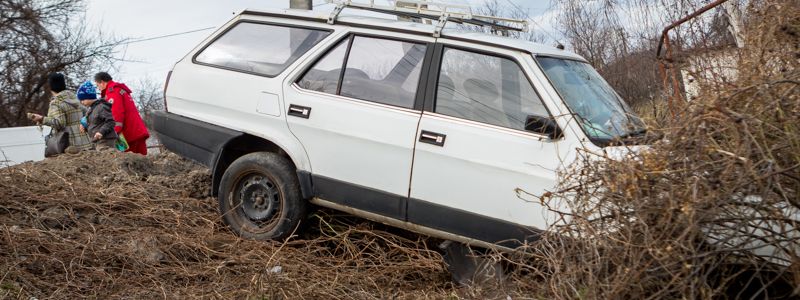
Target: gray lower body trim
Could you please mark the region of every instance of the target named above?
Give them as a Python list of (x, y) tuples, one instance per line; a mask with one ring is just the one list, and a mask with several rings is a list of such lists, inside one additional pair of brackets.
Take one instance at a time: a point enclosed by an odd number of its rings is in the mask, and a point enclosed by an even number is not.
[(336, 205), (335, 209), (343, 210), (347, 212), (354, 211), (361, 215), (369, 215), (371, 220), (380, 216), (380, 222), (419, 232), (427, 233), (436, 232), (435, 236), (446, 238), (443, 234), (462, 240), (467, 239), (472, 245), (477, 241), (509, 249), (516, 248), (537, 240), (541, 234), (540, 230), (514, 223), (446, 206), (381, 191), (317, 175), (312, 175), (315, 201), (323, 201), (327, 203)]
[(310, 202), (316, 205), (333, 209), (381, 223), (391, 226), (430, 236), (459, 242), (474, 246), (494, 249), (498, 249), (506, 251), (513, 251), (514, 249), (463, 236), (458, 235), (443, 231), (392, 218), (386, 217), (382, 215), (366, 211), (318, 198), (313, 198)]

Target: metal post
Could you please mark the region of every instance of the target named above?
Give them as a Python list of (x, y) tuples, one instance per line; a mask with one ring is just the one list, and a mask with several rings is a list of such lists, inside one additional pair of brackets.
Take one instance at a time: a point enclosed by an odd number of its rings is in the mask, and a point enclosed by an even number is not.
[(301, 9), (310, 10), (312, 9), (313, 1), (311, 0), (290, 0), (290, 8), (295, 9)]
[[(675, 102), (684, 100), (681, 94), (678, 72), (672, 57), (672, 51), (668, 32), (686, 22), (721, 4), (728, 0), (717, 0), (711, 3), (675, 22), (663, 29), (656, 52), (656, 56), (659, 61), (659, 67), (665, 90), (672, 89), (673, 93), (669, 99), (669, 106), (673, 116), (676, 114), (674, 101)], [(661, 56), (662, 52), (662, 48), (666, 48), (666, 53), (664, 57)], [(672, 81), (672, 87), (669, 86), (669, 81)]]

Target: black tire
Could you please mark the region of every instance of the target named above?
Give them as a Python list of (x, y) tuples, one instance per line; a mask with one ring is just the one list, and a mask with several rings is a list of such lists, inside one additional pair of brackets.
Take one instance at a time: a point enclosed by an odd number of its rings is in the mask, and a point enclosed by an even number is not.
[(243, 238), (262, 240), (282, 240), (287, 238), (299, 227), (301, 222), (306, 217), (307, 202), (302, 199), (297, 176), (294, 168), (290, 162), (285, 158), (273, 153), (257, 152), (240, 157), (229, 166), (221, 179), (218, 199), (223, 220), (231, 229)]

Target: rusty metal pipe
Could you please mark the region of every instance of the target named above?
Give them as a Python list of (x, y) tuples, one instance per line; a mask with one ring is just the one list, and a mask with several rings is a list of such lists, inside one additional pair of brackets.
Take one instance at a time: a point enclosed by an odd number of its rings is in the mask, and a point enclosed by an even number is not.
[[(679, 76), (672, 60), (672, 49), (668, 33), (673, 29), (690, 20), (721, 4), (728, 0), (717, 0), (686, 16), (674, 22), (663, 29), (657, 50), (656, 57), (659, 61), (659, 67), (665, 91), (672, 88), (672, 96), (668, 98), (668, 106), (673, 118), (676, 116), (676, 111), (675, 102), (683, 99), (680, 89)], [(666, 57), (662, 59), (661, 54), (662, 48), (666, 48)], [(670, 87), (669, 80), (672, 83)]]
[(717, 0), (684, 17), (674, 22), (668, 26), (664, 28), (658, 45), (657, 52), (657, 58), (660, 58), (661, 52), (662, 47), (666, 36), (667, 36), (669, 31), (682, 24), (692, 19), (713, 8), (727, 1), (728, 0)]

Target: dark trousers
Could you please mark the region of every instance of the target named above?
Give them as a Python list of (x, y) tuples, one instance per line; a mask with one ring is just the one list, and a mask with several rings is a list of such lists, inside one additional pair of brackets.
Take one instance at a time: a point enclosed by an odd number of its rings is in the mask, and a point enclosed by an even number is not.
[(95, 146), (95, 149), (99, 150), (103, 150), (107, 148), (114, 149), (116, 149), (116, 139), (102, 139), (104, 140), (99, 140), (94, 142)]

